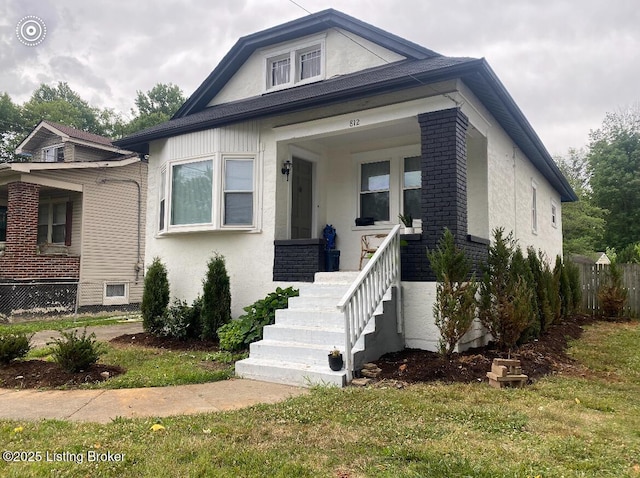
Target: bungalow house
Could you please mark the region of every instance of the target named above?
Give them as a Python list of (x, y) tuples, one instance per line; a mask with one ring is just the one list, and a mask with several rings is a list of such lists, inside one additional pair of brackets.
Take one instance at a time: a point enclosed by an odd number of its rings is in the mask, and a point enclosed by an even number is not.
[[(404, 347), (435, 349), (439, 338), (431, 314), (436, 285), (425, 252), (436, 245), (446, 226), (477, 265), (486, 257), (492, 229), (502, 227), (513, 233), (521, 245), (543, 250), (551, 259), (562, 252), (561, 203), (577, 199), (535, 132), (484, 59), (447, 57), (334, 10), (330, 9), (241, 38), (170, 120), (117, 141), (117, 145), (149, 156), (146, 261), (157, 255), (167, 264), (172, 295), (191, 301), (199, 292), (207, 258), (215, 252), (225, 255), (231, 279), (233, 314), (282, 284), (300, 286), (300, 297), (291, 299), (287, 310), (278, 312), (275, 325), (266, 327), (263, 340), (252, 345), (249, 358), (236, 364), (240, 376), (291, 383), (328, 382), (344, 384), (361, 362)], [(336, 228), (340, 272), (325, 272), (323, 228), (328, 224)], [(363, 236), (382, 235), (375, 254), (358, 273), (363, 250)], [(346, 360), (345, 370), (331, 373), (327, 366), (327, 351), (338, 346)], [(414, 233), (401, 235), (397, 217), (402, 213), (413, 216)], [(463, 347), (482, 343), (484, 335), (479, 325), (467, 335)]]
[(143, 275), (147, 164), (135, 154), (113, 145), (110, 139), (49, 121), (42, 120), (18, 147), (17, 153), (28, 156), (28, 161), (0, 164), (0, 313), (7, 315), (28, 311), (55, 312), (94, 308), (126, 307), (141, 302)]

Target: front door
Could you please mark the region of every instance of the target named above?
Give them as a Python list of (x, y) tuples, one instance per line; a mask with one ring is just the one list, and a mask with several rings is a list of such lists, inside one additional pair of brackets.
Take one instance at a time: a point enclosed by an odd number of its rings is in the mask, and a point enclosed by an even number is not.
[(312, 163), (295, 157), (293, 157), (292, 178), (291, 236), (291, 239), (304, 239), (312, 237), (313, 193), (312, 189), (313, 183), (313, 172)]

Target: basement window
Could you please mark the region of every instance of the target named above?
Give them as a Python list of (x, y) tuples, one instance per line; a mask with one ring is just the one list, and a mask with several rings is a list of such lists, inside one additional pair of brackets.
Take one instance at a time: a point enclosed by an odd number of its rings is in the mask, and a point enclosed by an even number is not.
[(128, 283), (124, 282), (117, 283), (115, 282), (105, 282), (104, 284), (103, 305), (123, 305), (129, 303)]

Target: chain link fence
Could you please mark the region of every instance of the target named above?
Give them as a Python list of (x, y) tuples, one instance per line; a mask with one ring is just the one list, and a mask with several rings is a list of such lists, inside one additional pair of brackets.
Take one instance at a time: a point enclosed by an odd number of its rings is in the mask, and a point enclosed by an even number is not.
[(131, 284), (125, 281), (99, 282), (55, 281), (33, 281), (31, 282), (0, 282), (0, 322), (35, 319), (54, 316), (61, 316), (75, 314), (89, 315), (105, 313), (115, 313), (132, 314), (139, 313), (142, 284)]

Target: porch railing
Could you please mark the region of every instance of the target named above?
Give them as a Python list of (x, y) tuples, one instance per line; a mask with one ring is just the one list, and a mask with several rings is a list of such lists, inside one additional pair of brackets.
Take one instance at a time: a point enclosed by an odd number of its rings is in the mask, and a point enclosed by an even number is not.
[(360, 337), (376, 309), (381, 303), (386, 292), (393, 284), (397, 285), (397, 323), (398, 333), (402, 333), (403, 328), (401, 312), (400, 279), (400, 225), (396, 225), (385, 239), (337, 305), (338, 309), (344, 314), (345, 328), (345, 368), (347, 372), (347, 379), (351, 381), (353, 370), (353, 348)]

